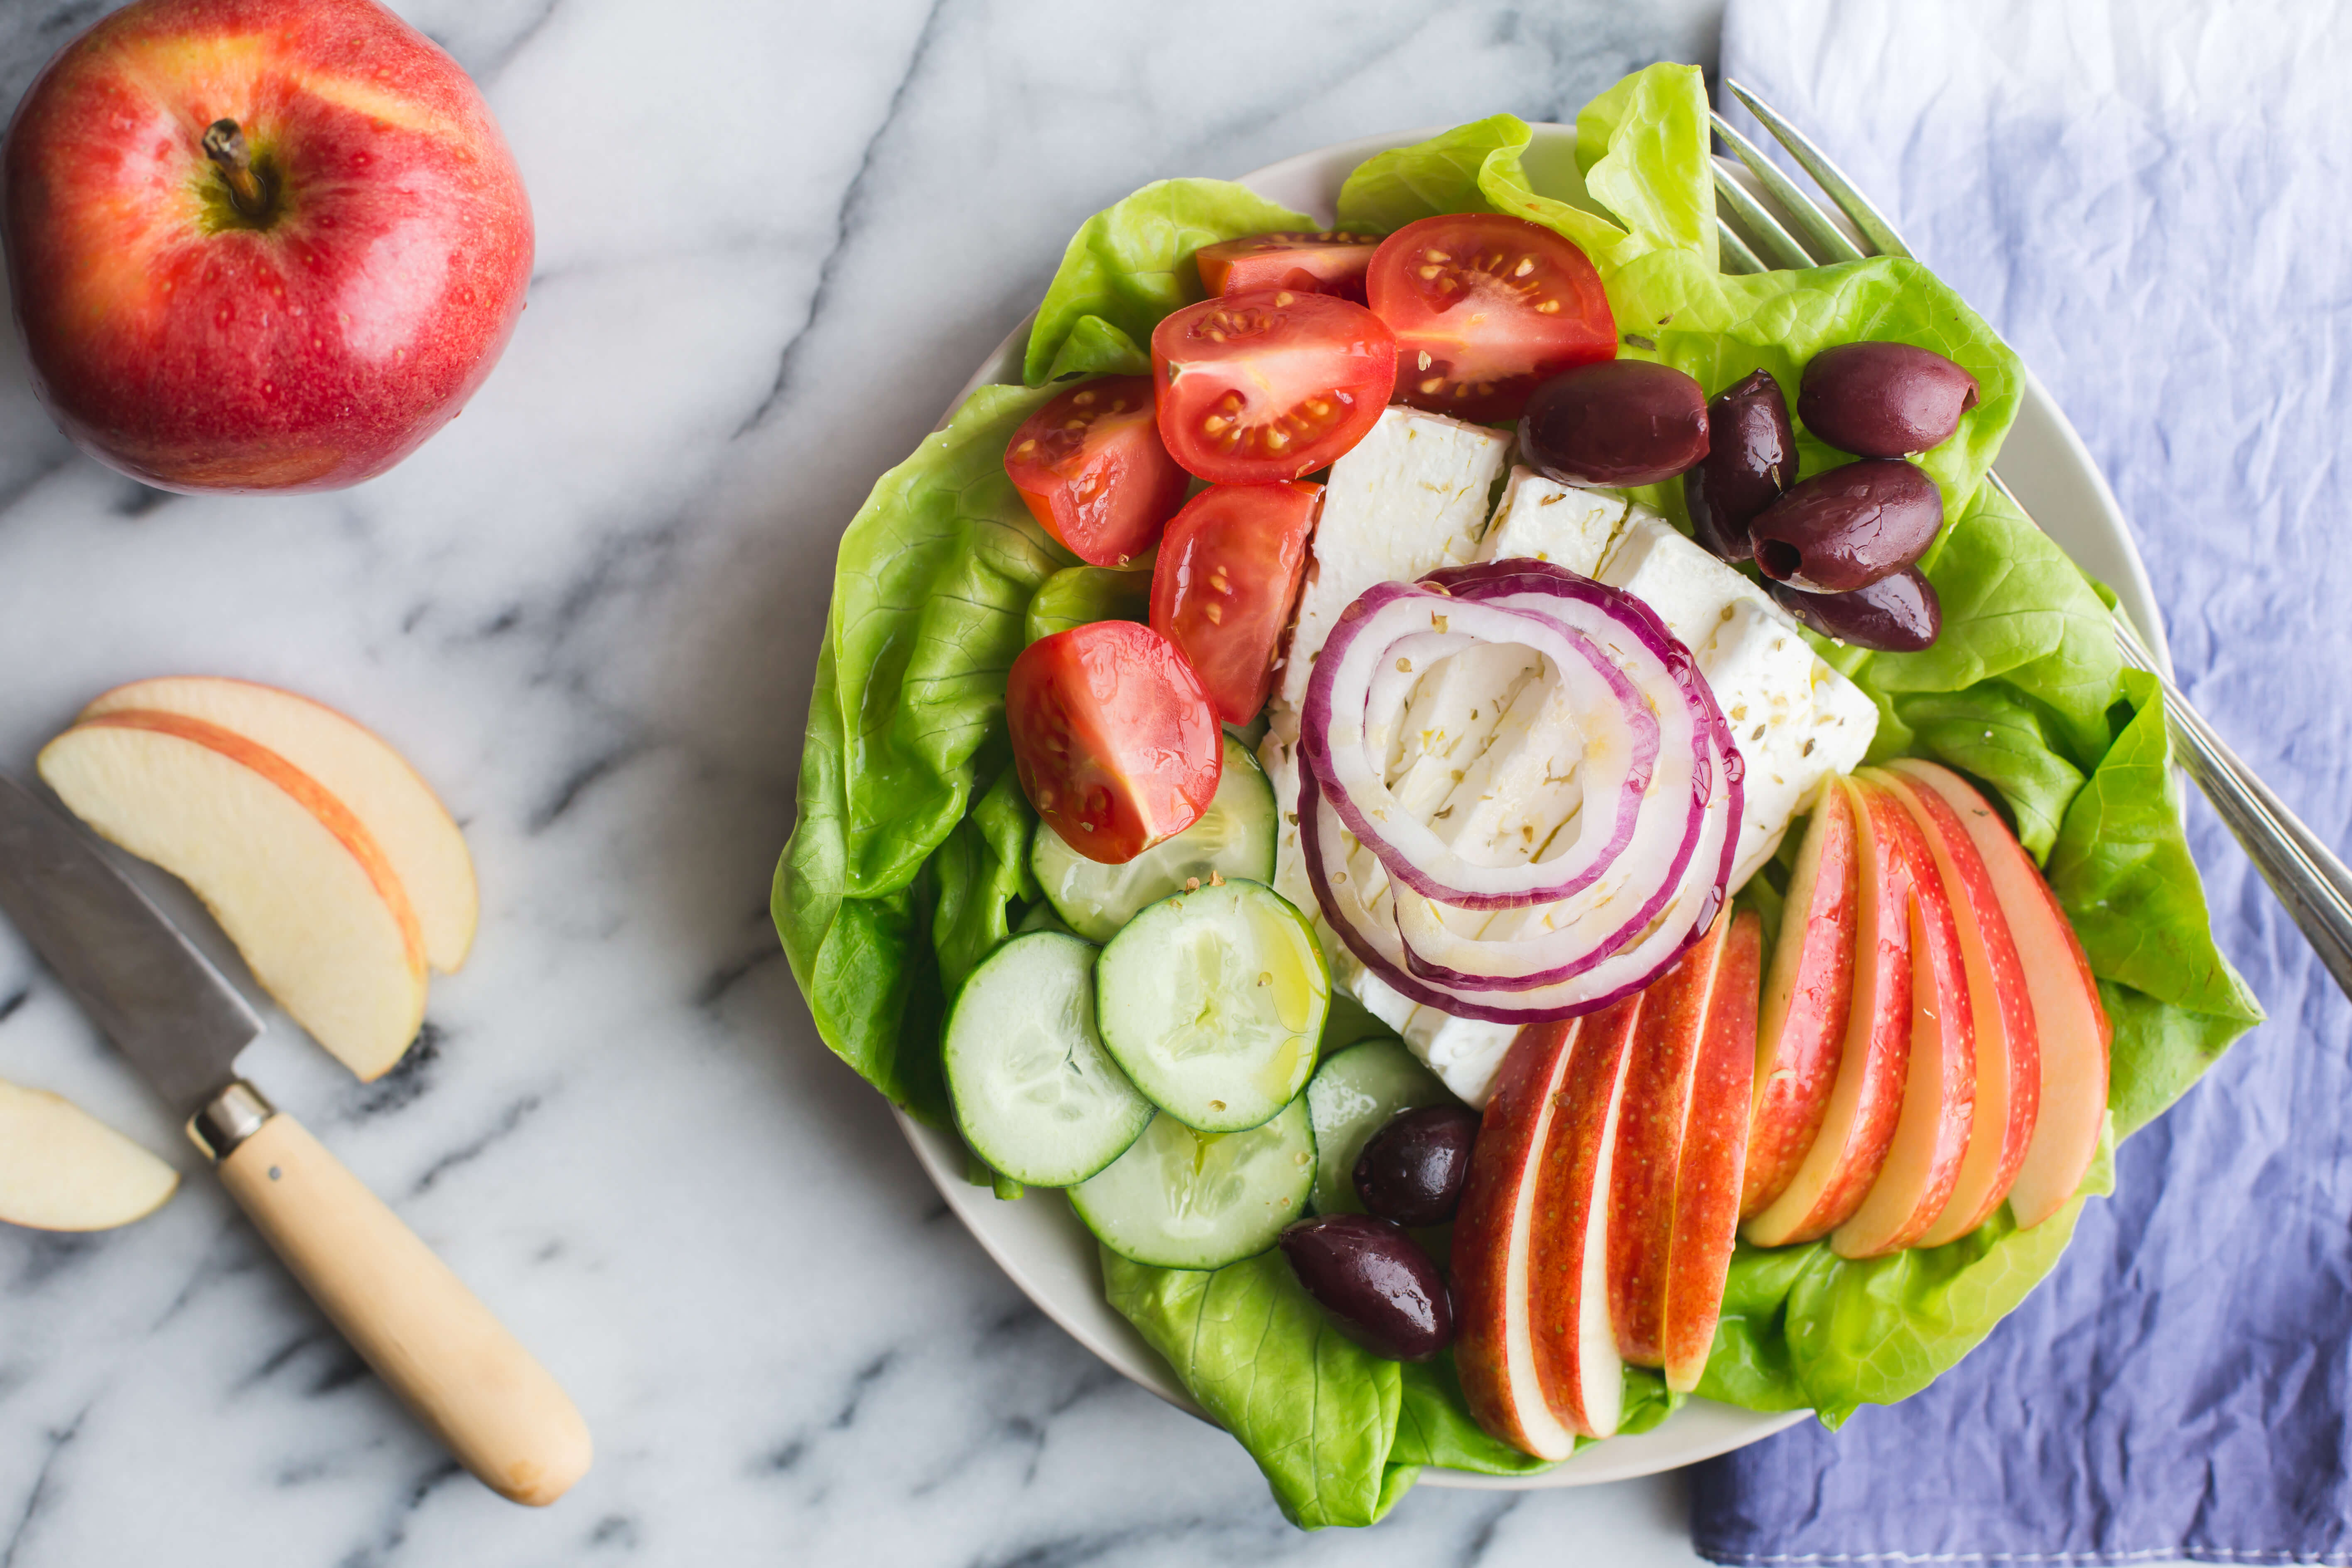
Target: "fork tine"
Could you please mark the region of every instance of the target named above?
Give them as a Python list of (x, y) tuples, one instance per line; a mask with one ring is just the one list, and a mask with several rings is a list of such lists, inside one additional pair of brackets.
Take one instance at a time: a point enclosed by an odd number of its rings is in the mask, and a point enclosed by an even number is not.
[(1784, 147), (1880, 254), (1908, 258), (1913, 254), (1891, 223), (1807, 136), (1736, 82), (1727, 78), (1723, 85)]
[(1814, 253), (1827, 261), (1860, 260), (1865, 255), (1819, 205), (1794, 184), (1766, 154), (1719, 114), (1710, 114), (1717, 133), (1814, 242)]
[(1720, 258), (1719, 270), (1730, 274), (1750, 274), (1765, 272), (1769, 269), (1729, 223), (1718, 217), (1717, 222)]
[(1812, 255), (1718, 163), (1712, 171), (1718, 200), (1728, 206), (1774, 267), (1804, 270), (1818, 264)]

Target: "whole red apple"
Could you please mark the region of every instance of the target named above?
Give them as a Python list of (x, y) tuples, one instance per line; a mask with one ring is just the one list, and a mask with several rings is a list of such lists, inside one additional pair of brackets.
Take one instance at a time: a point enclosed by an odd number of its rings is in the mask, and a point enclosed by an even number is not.
[(473, 83), (444, 51), (373, 0), (139, 0), (99, 22), (54, 58), (26, 94), (0, 148), (0, 237), (37, 392), (64, 431), (97, 458), (146, 483), (173, 489), (289, 492), (345, 487), (387, 470), (457, 415), (496, 362), (518, 320), (532, 263), (533, 230), (526, 193), (502, 135)]

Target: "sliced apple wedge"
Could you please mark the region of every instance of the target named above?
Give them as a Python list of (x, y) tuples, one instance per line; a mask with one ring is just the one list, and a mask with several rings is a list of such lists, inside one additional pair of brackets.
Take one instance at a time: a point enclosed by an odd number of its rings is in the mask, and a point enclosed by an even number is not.
[(1980, 854), (2013, 938), (2034, 1015), (2041, 1062), (2035, 1129), (2008, 1194), (2012, 1213), (2019, 1226), (2030, 1227), (2056, 1214), (2074, 1195), (2096, 1152), (2106, 1110), (2111, 1030), (2079, 940), (2037, 868), (1991, 807), (1959, 776), (1936, 763), (1899, 758), (1888, 768), (1932, 790), (1949, 805)]
[(42, 1230), (77, 1232), (109, 1229), (132, 1223), (161, 1208), (175, 1190), (179, 1176), (169, 1164), (58, 1095), (0, 1081), (0, 1222)]
[(107, 691), (82, 711), (81, 720), (138, 710), (173, 714), (210, 722), (276, 752), (346, 805), (373, 836), (401, 882), (416, 914), (430, 967), (446, 973), (460, 969), (468, 953), (478, 919), (478, 896), (473, 865), (463, 836), (436, 795), (399, 753), (372, 731), (331, 708), (277, 688), (228, 678), (181, 677), (142, 680)]
[(1744, 1219), (1759, 1214), (1785, 1192), (1819, 1134), (1835, 1085), (1853, 990), (1860, 893), (1855, 818), (1848, 794), (1832, 784), (1825, 785), (1811, 814), (1786, 892), (1783, 917), (1759, 1008), (1753, 1073), (1751, 1114), (1739, 1209)]
[(1653, 1367), (1663, 1365), (1665, 1310), (1675, 1220), (1677, 1186), (1713, 984), (1731, 921), (1727, 909), (1704, 938), (1645, 989), (1629, 1047), (1622, 1101), (1611, 1163), (1607, 1237), (1610, 1315), (1624, 1361)]
[(1900, 773), (1874, 770), (1864, 775), (1895, 792), (1923, 832), (1957, 924), (1974, 1023), (1975, 1100), (1970, 1137), (1952, 1192), (1939, 1217), (1913, 1241), (1916, 1247), (1937, 1247), (1974, 1230), (1993, 1214), (2006, 1197), (2025, 1154), (2037, 1120), (2040, 1068), (2038, 1034), (2017, 948), (1982, 857), (1958, 816), (1940, 795)]
[[(1954, 1188), (1971, 1135), (1976, 1079), (1973, 1012), (1956, 918), (1920, 829), (1897, 803), (1889, 821), (1899, 819), (1904, 831), (1901, 851), (1914, 870), (1908, 913), (1913, 969), (1911, 1027), (1903, 1104), (1885, 1159), (1863, 1204), (1831, 1236), (1832, 1251), (1850, 1258), (1876, 1257), (1907, 1247), (1939, 1218)], [(1864, 780), (1859, 785), (1867, 793), (1892, 797), (1885, 786)]]
[(145, 711), (108, 714), (75, 726), (45, 747), (37, 762), (41, 774), (64, 802), (103, 837), (182, 879), (205, 903), (261, 984), (299, 1024), (365, 1081), (379, 1077), (400, 1058), (422, 1025), (427, 970), (418, 922), (383, 851), (349, 809), (276, 753), (208, 721)]
[(1737, 1230), (1739, 1182), (1746, 1147), (1760, 962), (1760, 924), (1752, 913), (1738, 919), (1727, 907), (1702, 939), (1644, 991), (1631, 1045), (1611, 1175), (1609, 1230), (1611, 1315), (1622, 1357), (1636, 1364), (1661, 1368), (1672, 1362), (1677, 1326), (1687, 1342), (1692, 1318), (1702, 1318), (1710, 1341)]
[(1608, 1314), (1607, 1244), (1609, 1160), (1631, 1033), (1640, 1006), (1637, 996), (1580, 1019), (1523, 1027), (1504, 1058), (1486, 1109), (1454, 1226), (1452, 1256), (1457, 1321), (1456, 1363), (1469, 1409), (1487, 1433), (1538, 1458), (1564, 1458), (1579, 1437), (1613, 1432), (1622, 1404), (1622, 1376)]
[(1678, 1173), (1664, 1321), (1664, 1369), (1668, 1387), (1679, 1393), (1696, 1390), (1711, 1352), (1737, 1237), (1748, 1125), (1762, 954), (1761, 921), (1752, 911), (1727, 912), (1729, 926), (1710, 984)]
[(1552, 1413), (1536, 1366), (1529, 1265), (1537, 1214), (1537, 1188), (1570, 1061), (1586, 1019), (1522, 1027), (1505, 1055), (1483, 1114), (1456, 1217), (1451, 1252), (1457, 1329), (1456, 1364), (1468, 1408), (1489, 1435), (1540, 1458), (1564, 1458), (1573, 1451), (1577, 1434)]
[(1746, 1220), (1742, 1233), (1757, 1246), (1771, 1247), (1823, 1237), (1850, 1217), (1879, 1174), (1901, 1110), (1912, 1018), (1912, 971), (1909, 926), (1910, 868), (1899, 847), (1909, 818), (1885, 791), (1864, 793), (1849, 778), (1838, 778), (1828, 786), (1844, 795), (1855, 826), (1858, 895), (1853, 987), (1832, 1090), (1818, 1131), (1780, 1196)]
[(1631, 1041), (1644, 1003), (1638, 994), (1584, 1019), (1571, 1053), (1535, 1183), (1528, 1268), (1535, 1363), (1545, 1396), (1561, 1423), (1583, 1436), (1613, 1436), (1622, 1415), (1622, 1364), (1610, 1312), (1609, 1265), (1612, 1168), (1624, 1099)]

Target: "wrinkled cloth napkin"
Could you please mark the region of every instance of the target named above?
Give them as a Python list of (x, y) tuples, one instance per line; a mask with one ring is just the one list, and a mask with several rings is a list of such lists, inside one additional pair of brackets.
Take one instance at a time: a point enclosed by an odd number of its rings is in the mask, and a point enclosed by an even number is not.
[[(1723, 70), (1806, 130), (2033, 367), (2085, 438), (2129, 516), (2163, 606), (2182, 684), (2228, 741), (2340, 853), (2352, 844), (2352, 31), (2336, 4), (2239, 5), (2182, 0), (1732, 0), (1723, 30)], [(1725, 1563), (2352, 1563), (2352, 1010), (2201, 799), (2190, 818), (2218, 939), (2271, 1014), (2170, 1110), (2120, 1148), (2115, 1196), (2092, 1203), (2057, 1270), (1968, 1359), (1906, 1404), (1864, 1409), (1833, 1435), (1811, 1422), (1694, 1471), (1694, 1545)]]

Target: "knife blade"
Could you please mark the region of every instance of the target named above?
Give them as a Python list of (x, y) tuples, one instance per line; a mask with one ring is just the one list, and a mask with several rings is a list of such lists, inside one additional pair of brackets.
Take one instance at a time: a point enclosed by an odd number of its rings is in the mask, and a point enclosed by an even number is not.
[(388, 1385), (474, 1475), (509, 1500), (541, 1507), (563, 1495), (593, 1460), (593, 1437), (562, 1387), (433, 1251), (305, 1130), (236, 1074), (235, 1059), (263, 1026), (241, 996), (79, 827), (0, 773), (0, 907), (120, 1049), (183, 1117), (225, 1186), (332, 1322)]
[(106, 858), (88, 834), (7, 776), (0, 774), (0, 908), (79, 1000), (82, 1008), (184, 1121), (236, 1079), (235, 1061), (264, 1026), (241, 995), (142, 891)]

